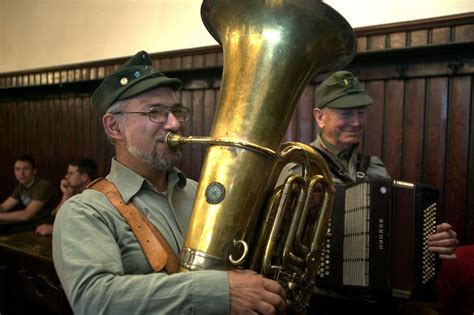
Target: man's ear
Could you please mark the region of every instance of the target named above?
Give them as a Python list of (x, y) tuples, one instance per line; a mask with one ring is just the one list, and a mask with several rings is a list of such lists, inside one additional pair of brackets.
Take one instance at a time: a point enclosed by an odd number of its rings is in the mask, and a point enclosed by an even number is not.
[(319, 127), (320, 128), (322, 129), (324, 126), (325, 125), (324, 120), (324, 111), (319, 108), (314, 108), (313, 112), (313, 116), (315, 121)]
[(115, 140), (119, 140), (124, 138), (123, 131), (121, 127), (121, 125), (118, 119), (117, 115), (111, 114), (112, 113), (107, 113), (103, 116), (102, 120), (105, 132), (110, 138)]
[(90, 181), (89, 175), (86, 173), (82, 173), (81, 176), (82, 181), (85, 182)]

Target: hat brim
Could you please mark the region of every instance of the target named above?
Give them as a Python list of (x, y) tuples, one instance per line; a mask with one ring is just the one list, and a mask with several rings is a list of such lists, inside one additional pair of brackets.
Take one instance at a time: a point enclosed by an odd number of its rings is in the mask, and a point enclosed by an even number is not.
[(367, 106), (368, 106), (374, 103), (373, 102), (372, 98), (365, 93), (359, 93), (355, 94), (347, 94), (325, 105), (327, 106), (324, 107), (337, 108), (349, 108)]
[(181, 80), (174, 78), (170, 78), (163, 76), (151, 76), (141, 80), (135, 84), (131, 86), (118, 96), (116, 100), (122, 100), (130, 98), (139, 95), (157, 88), (167, 86), (171, 87), (175, 91), (181, 89)]

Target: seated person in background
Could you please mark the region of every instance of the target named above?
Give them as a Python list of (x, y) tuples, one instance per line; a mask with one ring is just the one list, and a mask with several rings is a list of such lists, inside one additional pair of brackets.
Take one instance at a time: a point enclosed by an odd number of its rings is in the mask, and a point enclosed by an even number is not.
[(443, 315), (470, 315), (474, 314), (474, 245), (465, 245), (463, 246), (458, 246), (455, 253), (458, 259), (454, 260), (443, 260), (436, 284), (438, 294), (438, 298), (440, 306), (439, 312)]
[[(34, 158), (28, 155), (17, 157), (14, 164), (14, 174), (19, 183), (11, 195), (0, 206), (0, 232), (5, 233), (15, 232), (33, 229), (39, 223), (46, 222), (50, 216), (52, 210), (59, 203), (59, 192), (53, 184), (46, 180), (35, 177), (37, 171)], [(24, 209), (13, 211), (9, 211), (19, 204), (20, 202), (24, 205)]]
[[(60, 188), (63, 194), (60, 203), (52, 212), (53, 219), (59, 209), (64, 202), (72, 196), (82, 192), (93, 179), (95, 178), (97, 169), (95, 162), (93, 160), (85, 158), (80, 160), (71, 161), (68, 166), (67, 173), (60, 183)], [(53, 228), (53, 224), (48, 223), (37, 226), (36, 233), (42, 235), (52, 235)]]

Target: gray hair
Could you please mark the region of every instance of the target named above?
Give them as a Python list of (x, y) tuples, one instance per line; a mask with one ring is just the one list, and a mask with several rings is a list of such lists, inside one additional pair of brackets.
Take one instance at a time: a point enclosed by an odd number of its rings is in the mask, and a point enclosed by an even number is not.
[[(121, 100), (114, 102), (108, 109), (106, 113), (109, 113), (121, 111), (124, 109), (126, 102), (127, 101)], [(118, 117), (117, 119), (119, 124), (123, 126), (125, 126), (126, 122), (126, 115), (118, 115)], [(111, 138), (107, 132), (105, 132), (107, 138), (109, 142), (113, 145), (115, 144), (114, 141), (115, 143), (114, 139)]]

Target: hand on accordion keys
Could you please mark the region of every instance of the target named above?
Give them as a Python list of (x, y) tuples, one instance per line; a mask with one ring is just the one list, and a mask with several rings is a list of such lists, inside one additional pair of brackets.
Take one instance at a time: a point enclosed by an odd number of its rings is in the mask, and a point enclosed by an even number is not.
[(429, 236), (427, 240), (428, 240), (428, 250), (434, 253), (438, 254), (441, 259), (456, 259), (457, 257), (455, 253), (455, 250), (458, 244), (457, 233), (452, 230), (452, 226), (447, 223), (443, 223), (436, 226), (436, 233)]

